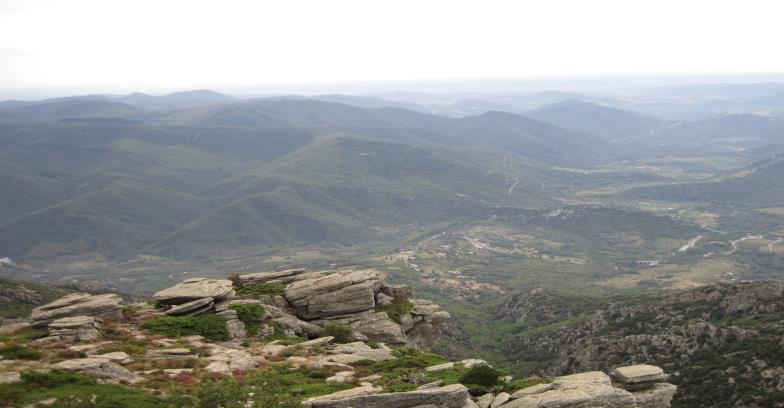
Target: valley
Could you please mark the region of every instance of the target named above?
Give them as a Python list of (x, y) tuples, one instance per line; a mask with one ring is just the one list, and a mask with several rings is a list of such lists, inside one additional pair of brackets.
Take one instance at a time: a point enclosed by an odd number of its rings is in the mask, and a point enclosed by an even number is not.
[[(210, 97), (156, 107), (104, 99), (51, 101), (0, 108), (0, 184), (5, 198), (0, 205), (0, 256), (10, 260), (0, 265), (0, 276), (144, 296), (192, 277), (215, 277), (299, 267), (311, 269), (373, 268), (386, 273), (390, 282), (409, 285), (423, 298), (434, 300), (453, 316), (435, 350), (454, 359), (476, 356), (525, 376), (550, 372), (554, 356), (519, 350), (517, 342), (585, 324), (605, 305), (619, 303), (632, 307), (631, 299), (649, 299), (708, 286), (780, 279), (784, 276), (784, 159), (774, 147), (767, 156), (759, 151), (775, 140), (777, 122), (727, 118), (755, 137), (728, 140), (726, 127), (709, 118), (683, 124), (589, 102), (561, 101), (526, 112), (478, 112), (473, 115), (439, 116), (374, 99), (372, 108), (355, 106), (369, 101), (348, 96), (324, 98), (229, 99)], [(512, 302), (539, 299), (540, 293), (553, 293), (554, 311), (542, 310), (536, 319), (514, 317)], [(646, 362), (644, 354), (623, 363)]]

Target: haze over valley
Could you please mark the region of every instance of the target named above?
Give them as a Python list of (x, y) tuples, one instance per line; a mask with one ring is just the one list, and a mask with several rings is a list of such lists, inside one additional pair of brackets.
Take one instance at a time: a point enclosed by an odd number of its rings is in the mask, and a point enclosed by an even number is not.
[(0, 4), (0, 406), (263, 407), (507, 408), (550, 407), (784, 407), (784, 119), (784, 56), (774, 51), (782, 31), (776, 2), (627, 2), (613, 1), (377, 3), (350, 0), (331, 2), (135, 2), (11, 2)]

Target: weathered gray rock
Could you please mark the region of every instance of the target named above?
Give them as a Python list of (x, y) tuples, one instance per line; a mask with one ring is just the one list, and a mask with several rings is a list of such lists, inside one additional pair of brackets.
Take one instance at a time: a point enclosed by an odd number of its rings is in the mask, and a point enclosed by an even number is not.
[(128, 354), (124, 352), (119, 351), (117, 352), (111, 352), (93, 356), (97, 358), (104, 358), (124, 365), (133, 362), (133, 360)]
[(343, 371), (335, 373), (336, 374), (325, 379), (326, 382), (331, 382), (348, 383), (354, 381), (355, 375), (353, 370), (349, 370), (347, 371)]
[(425, 350), (429, 350), (438, 338), (446, 322), (450, 317), (449, 313), (444, 311), (437, 305), (430, 301), (421, 299), (411, 299), (410, 301), (414, 306), (410, 313), (401, 319), (401, 324), (407, 337), (407, 343), (411, 346)]
[(80, 359), (68, 360), (53, 365), (54, 368), (82, 373), (94, 376), (110, 383), (118, 383), (120, 382), (133, 383), (137, 382), (141, 379), (136, 375), (124, 367), (106, 358), (89, 357)]
[(490, 408), (495, 408), (499, 407), (504, 404), (510, 400), (510, 394), (509, 394), (505, 392), (500, 392), (502, 393), (497, 394), (493, 400), (490, 405)]
[(407, 299), (411, 297), (413, 292), (411, 287), (407, 285), (385, 285), (381, 290), (382, 293), (393, 298), (398, 299)]
[(489, 408), (491, 404), (495, 397), (495, 395), (491, 393), (487, 393), (479, 397), (476, 402), (479, 408)]
[(168, 315), (175, 316), (193, 316), (206, 313), (212, 310), (214, 302), (213, 297), (204, 297), (206, 298), (199, 299), (172, 307), (164, 312)]
[(317, 337), (323, 334), (324, 328), (321, 326), (301, 320), (295, 316), (285, 312), (275, 306), (265, 305), (265, 317), (276, 323), (285, 330), (288, 329), (294, 332), (295, 335), (304, 335), (308, 337)]
[(216, 301), (222, 300), (233, 296), (233, 284), (230, 280), (222, 279), (192, 278), (184, 281), (172, 287), (165, 289), (154, 294), (153, 298), (158, 301), (165, 304), (178, 305), (205, 298), (212, 298)]
[(351, 342), (353, 343), (339, 344), (334, 346), (330, 352), (336, 355), (350, 355), (358, 357), (360, 359), (379, 361), (393, 359), (394, 357), (391, 349), (382, 344), (377, 348), (372, 348), (363, 342)]
[(677, 389), (676, 385), (665, 383), (654, 383), (647, 389), (632, 392), (632, 396), (633, 396), (638, 408), (670, 408), (672, 398)]
[(247, 336), (247, 331), (244, 322), (237, 319), (226, 320), (226, 326), (229, 336), (232, 341), (240, 341), (244, 340)]
[(394, 300), (394, 298), (385, 294), (381, 292), (377, 292), (375, 296), (375, 300), (377, 308), (378, 307), (383, 307), (388, 306), (392, 304)]
[(513, 400), (501, 406), (505, 408), (559, 408), (563, 407), (606, 408), (638, 408), (642, 406), (646, 408), (670, 408), (669, 402), (675, 390), (675, 386), (670, 384), (654, 384), (653, 388), (643, 391), (632, 392), (619, 388), (613, 387), (609, 376), (601, 372), (588, 372), (555, 378), (552, 384), (543, 384), (518, 391), (512, 395)]
[(627, 390), (639, 390), (649, 388), (655, 383), (664, 382), (666, 377), (662, 369), (656, 366), (642, 364), (615, 368), (611, 374), (612, 378), (621, 384), (622, 387)]
[(529, 387), (524, 388), (513, 393), (511, 396), (512, 399), (517, 399), (527, 395), (537, 394), (545, 392), (554, 389), (554, 384), (550, 383), (545, 383), (541, 384), (537, 384)]
[(294, 308), (301, 319), (309, 320), (314, 319), (360, 312), (373, 309), (375, 305), (375, 294), (382, 286), (384, 276), (382, 272), (374, 270), (363, 270), (359, 271), (337, 272), (316, 278), (297, 281), (287, 285), (285, 297)]
[(326, 319), (321, 319), (312, 321), (315, 325), (324, 326), (331, 323), (350, 326), (353, 329), (355, 337), (359, 339), (366, 339), (389, 344), (406, 344), (407, 338), (400, 325), (389, 318), (386, 312), (382, 312), (364, 311), (359, 313), (337, 316)]
[(421, 385), (416, 388), (418, 390), (423, 390), (437, 388), (443, 386), (443, 382), (442, 380), (439, 380), (432, 382)]
[(122, 298), (115, 294), (93, 295), (85, 293), (77, 293), (68, 295), (48, 304), (35, 308), (31, 314), (31, 326), (38, 328), (46, 327), (54, 320), (65, 317), (82, 316), (91, 316), (100, 318), (104, 320), (118, 320), (122, 318)]
[(296, 311), (288, 302), (284, 296), (278, 295), (259, 295), (257, 298), (261, 304), (266, 305), (273, 306), (285, 313), (292, 315), (296, 315)]
[(335, 393), (313, 398), (303, 401), (302, 405), (306, 407), (347, 407), (350, 405), (329, 405), (332, 404), (340, 404), (344, 401), (349, 401), (355, 398), (362, 396), (376, 394), (381, 392), (382, 388), (368, 384)]
[(466, 359), (456, 362), (449, 362), (435, 365), (431, 366), (425, 367), (425, 370), (431, 372), (443, 370), (453, 368), (457, 363), (467, 368), (470, 368), (477, 365), (488, 365), (487, 361), (480, 359)]
[(211, 362), (205, 369), (209, 372), (227, 375), (235, 371), (246, 371), (251, 370), (257, 367), (258, 363), (252, 355), (242, 349), (225, 347), (217, 345), (212, 345), (209, 350), (211, 355), (204, 359)]
[(291, 269), (274, 272), (263, 272), (240, 275), (237, 279), (241, 287), (264, 283), (274, 283), (287, 284), (296, 280), (296, 276), (303, 274), (307, 271), (301, 267), (297, 269)]
[(71, 341), (89, 341), (94, 340), (100, 337), (99, 330), (101, 326), (102, 320), (91, 316), (75, 316), (71, 317), (66, 317), (57, 319), (51, 322), (48, 327), (49, 336), (58, 338), (62, 340)]
[(310, 399), (303, 402), (303, 406), (325, 408), (347, 408), (351, 407), (374, 408), (407, 408), (424, 406), (442, 408), (463, 408), (469, 395), (466, 387), (460, 384), (454, 384), (437, 388), (396, 393), (383, 393), (359, 395), (341, 395), (336, 397), (337, 393)]
[(0, 373), (0, 384), (16, 383), (21, 382), (21, 376), (19, 372), (15, 371), (9, 371), (11, 372), (6, 372)]

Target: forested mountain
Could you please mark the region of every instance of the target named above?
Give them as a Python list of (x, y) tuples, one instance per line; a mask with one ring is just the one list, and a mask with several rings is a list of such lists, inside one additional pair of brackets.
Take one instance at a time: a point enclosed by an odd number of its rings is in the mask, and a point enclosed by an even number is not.
[[(148, 110), (113, 101), (72, 99), (6, 108), (0, 112), (9, 116), (0, 127), (3, 185), (13, 198), (2, 203), (0, 226), (3, 254), (17, 258), (43, 258), (95, 251), (113, 258), (123, 258), (140, 251), (189, 258), (252, 246), (270, 247), (326, 242), (348, 245), (367, 240), (389, 239), (406, 226), (422, 226), (463, 217), (480, 218), (496, 205), (542, 206), (552, 201), (537, 188), (536, 194), (527, 194), (525, 189), (571, 175), (551, 168), (552, 164), (586, 166), (611, 147), (590, 134), (575, 133), (515, 114), (492, 112), (475, 117), (451, 119), (395, 108), (367, 109), (313, 100), (273, 99), (214, 104), (185, 108)], [(164, 97), (167, 101), (180, 100), (188, 95)], [(126, 100), (145, 99), (139, 95), (130, 95)]]
[(662, 122), (655, 118), (632, 112), (588, 102), (576, 100), (568, 100), (556, 104), (548, 105), (526, 112), (527, 116), (542, 120), (570, 130), (588, 132), (609, 138), (625, 138), (647, 134)]

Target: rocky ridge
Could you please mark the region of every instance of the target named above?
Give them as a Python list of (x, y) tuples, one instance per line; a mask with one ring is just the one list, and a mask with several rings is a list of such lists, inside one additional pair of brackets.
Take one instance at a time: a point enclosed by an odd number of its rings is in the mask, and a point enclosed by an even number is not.
[[(18, 389), (33, 389), (9, 403), (48, 394), (29, 381), (31, 371), (53, 376), (82, 375), (98, 380), (98, 384), (119, 384), (147, 402), (138, 406), (167, 406), (179, 397), (178, 406), (203, 406), (216, 393), (231, 392), (237, 406), (279, 406), (291, 403), (309, 407), (509, 407), (668, 407), (674, 389), (658, 366), (620, 367), (611, 373), (593, 372), (571, 377), (512, 379), (477, 358), (454, 362), (423, 352), (431, 346), (449, 315), (430, 301), (413, 299), (410, 287), (386, 284), (384, 274), (374, 270), (309, 272), (299, 269), (234, 276), (230, 279), (190, 279), (153, 295), (156, 303), (126, 303), (117, 295), (71, 294), (35, 309), (27, 323), (2, 328), (8, 334), (0, 348), (0, 382)], [(80, 397), (77, 390), (69, 390), (69, 397), (48, 397), (47, 403), (107, 404), (99, 398), (110, 398), (89, 387), (92, 398)], [(123, 406), (130, 396), (119, 397), (108, 406)], [(9, 390), (0, 385), (0, 407)], [(1, 354), (8, 349), (17, 354)]]
[[(709, 285), (681, 292), (627, 302), (620, 301), (594, 307), (592, 311), (580, 317), (579, 312), (564, 305), (573, 303), (571, 298), (555, 301), (557, 294), (537, 290), (513, 297), (497, 309), (498, 316), (521, 322), (531, 316), (551, 315), (564, 320), (564, 325), (552, 324), (550, 330), (535, 330), (516, 337), (515, 344), (506, 344), (505, 353), (519, 360), (536, 358), (542, 361), (540, 371), (546, 375), (564, 375), (589, 370), (609, 371), (618, 366), (638, 364), (657, 364), (673, 374), (671, 380), (679, 386), (672, 405), (681, 407), (704, 406), (784, 406), (784, 360), (776, 350), (781, 350), (784, 331), (784, 282), (764, 282)], [(544, 298), (548, 301), (537, 304), (536, 300)]]

